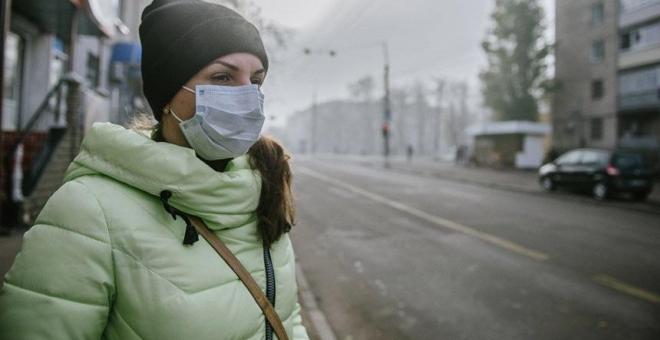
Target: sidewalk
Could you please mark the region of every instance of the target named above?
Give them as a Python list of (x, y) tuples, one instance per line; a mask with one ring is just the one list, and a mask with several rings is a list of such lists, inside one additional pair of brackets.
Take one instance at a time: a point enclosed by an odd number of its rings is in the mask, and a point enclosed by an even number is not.
[[(435, 161), (429, 158), (423, 157), (414, 158), (409, 164), (404, 156), (394, 156), (389, 159), (390, 169), (395, 171), (436, 177), (494, 188), (531, 193), (542, 193), (538, 180), (537, 170), (503, 169), (495, 169), (489, 168), (457, 165), (446, 161)], [(383, 156), (329, 155), (319, 155), (315, 157), (322, 160), (345, 161), (373, 167), (384, 167)], [(660, 183), (656, 183), (653, 191), (646, 202), (630, 202), (630, 206), (644, 206), (645, 210), (652, 209), (660, 211)], [(299, 156), (302, 160), (310, 156)], [(581, 196), (575, 195), (576, 199)]]

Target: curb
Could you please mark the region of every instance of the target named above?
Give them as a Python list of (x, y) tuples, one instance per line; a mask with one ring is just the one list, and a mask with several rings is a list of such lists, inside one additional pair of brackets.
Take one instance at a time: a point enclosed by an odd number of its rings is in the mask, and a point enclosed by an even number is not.
[(318, 307), (315, 296), (312, 293), (307, 280), (298, 262), (296, 265), (296, 275), (301, 299), (301, 303), (304, 313), (308, 315), (308, 321), (314, 329), (316, 334), (318, 336), (318, 340), (337, 340), (337, 337), (329, 324), (325, 315)]

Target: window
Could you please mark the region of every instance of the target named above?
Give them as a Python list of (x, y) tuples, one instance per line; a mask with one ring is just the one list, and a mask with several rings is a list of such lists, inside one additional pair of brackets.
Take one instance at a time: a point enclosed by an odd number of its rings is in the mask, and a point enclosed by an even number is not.
[(581, 156), (581, 152), (579, 151), (571, 151), (559, 157), (556, 162), (557, 164), (564, 165), (576, 164), (579, 163)]
[(602, 98), (604, 95), (604, 85), (602, 80), (598, 79), (599, 80), (593, 80), (591, 84), (591, 96), (593, 100), (597, 100)]
[(603, 122), (602, 118), (592, 118), (591, 121), (591, 129), (590, 127), (591, 135), (591, 139), (595, 141), (601, 140), (602, 139), (603, 131)]
[(591, 5), (591, 23), (592, 27), (596, 27), (600, 25), (604, 22), (604, 3), (602, 2), (598, 2)]
[(647, 47), (660, 45), (660, 22), (656, 22), (648, 25), (623, 32), (620, 37), (620, 47), (622, 51), (642, 49)]
[(90, 52), (87, 56), (87, 61), (86, 78), (88, 81), (90, 86), (95, 88), (100, 85), (100, 79), (99, 74), (100, 72), (99, 67), (100, 65), (99, 61), (99, 57)]
[(610, 157), (608, 152), (600, 151), (591, 150), (583, 152), (581, 160), (581, 164), (598, 165), (606, 165)]
[(597, 40), (592, 43), (592, 61), (595, 63), (602, 63), (605, 57), (605, 44), (603, 40)]

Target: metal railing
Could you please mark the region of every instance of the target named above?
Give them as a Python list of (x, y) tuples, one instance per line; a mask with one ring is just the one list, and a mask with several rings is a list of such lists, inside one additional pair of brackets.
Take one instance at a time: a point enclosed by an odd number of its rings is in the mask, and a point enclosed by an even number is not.
[[(27, 123), (19, 132), (10, 150), (10, 156), (6, 161), (5, 168), (9, 178), (11, 196), (22, 198), (30, 195), (34, 190), (59, 143), (63, 138), (67, 129), (67, 123), (64, 119), (63, 113), (68, 112), (70, 103), (62, 104), (71, 90), (76, 90), (77, 80), (73, 77), (66, 76), (60, 79), (49, 91)], [(33, 134), (46, 117), (52, 117), (52, 124), (48, 128), (47, 136), (43, 144), (32, 159), (27, 169), (22, 169), (21, 165), (23, 156), (23, 145), (28, 137)], [(17, 175), (17, 171), (22, 172)]]

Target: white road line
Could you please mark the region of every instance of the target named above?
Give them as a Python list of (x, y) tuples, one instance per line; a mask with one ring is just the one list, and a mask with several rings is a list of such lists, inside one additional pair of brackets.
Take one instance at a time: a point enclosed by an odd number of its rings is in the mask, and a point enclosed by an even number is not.
[(469, 235), (507, 250), (533, 259), (539, 261), (545, 261), (549, 259), (548, 255), (513, 242), (475, 229), (447, 219), (429, 214), (425, 212), (415, 208), (354, 186), (336, 179), (329, 177), (308, 168), (297, 166), (295, 172), (304, 174), (345, 189), (398, 210), (440, 226), (449, 229)]
[(657, 304), (660, 304), (660, 295), (645, 290), (626, 283), (616, 279), (607, 275), (597, 275), (592, 278), (597, 282), (602, 285), (606, 286), (610, 288), (649, 302)]

